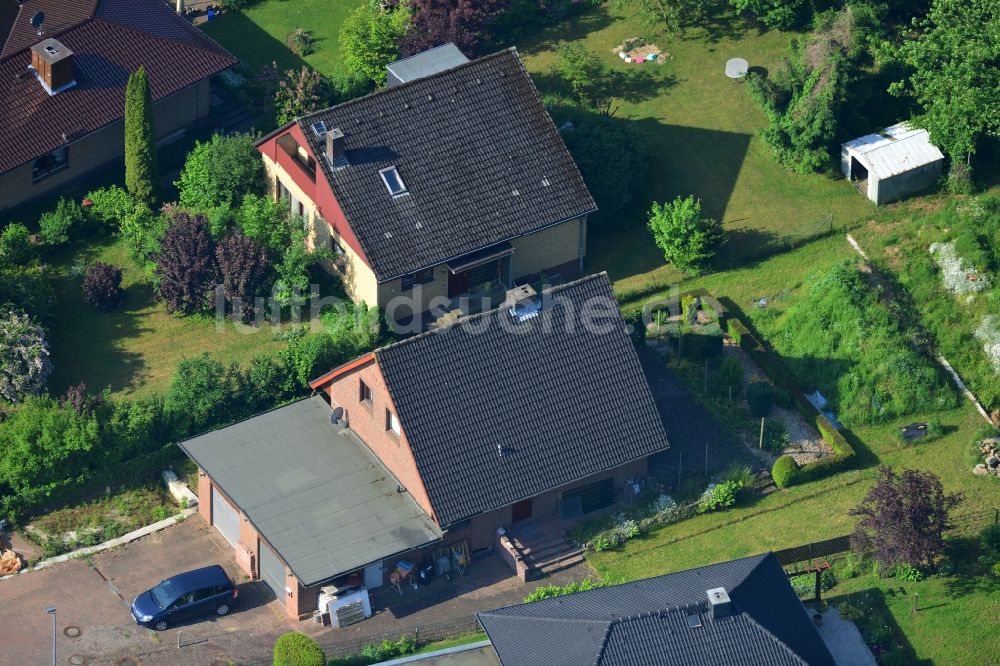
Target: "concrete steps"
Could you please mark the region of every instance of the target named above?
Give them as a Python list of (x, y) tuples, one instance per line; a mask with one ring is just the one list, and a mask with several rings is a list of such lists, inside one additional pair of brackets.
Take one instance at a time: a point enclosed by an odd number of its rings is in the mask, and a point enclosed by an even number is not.
[(530, 540), (512, 536), (511, 541), (529, 568), (529, 579), (536, 579), (576, 565), (584, 561), (583, 551), (568, 540), (562, 535), (549, 535)]

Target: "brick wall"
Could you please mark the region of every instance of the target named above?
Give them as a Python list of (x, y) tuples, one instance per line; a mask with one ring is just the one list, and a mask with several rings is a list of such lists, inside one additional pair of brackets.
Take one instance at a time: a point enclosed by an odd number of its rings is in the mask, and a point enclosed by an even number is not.
[[(411, 449), (406, 439), (405, 423), (401, 423), (401, 435), (398, 437), (386, 429), (386, 409), (396, 412), (377, 361), (373, 360), (338, 377), (322, 389), (330, 396), (332, 404), (343, 408), (346, 423), (387, 467), (407, 490), (419, 506), (434, 519), (434, 513), (417, 469)], [(359, 401), (361, 380), (372, 390), (372, 402), (369, 406)]]
[[(124, 157), (124, 120), (119, 120), (68, 144), (68, 168), (35, 183), (31, 182), (33, 161), (22, 165), (0, 175), (0, 210), (15, 206), (37, 197), (65, 189), (98, 168)], [(154, 104), (154, 123), (158, 138), (162, 138), (208, 115), (209, 111), (210, 83), (206, 79), (159, 101)]]
[(512, 276), (516, 279), (546, 271), (556, 266), (573, 262), (579, 267), (579, 259), (585, 255), (586, 225), (586, 217), (582, 217), (511, 241), (515, 249), (512, 259)]

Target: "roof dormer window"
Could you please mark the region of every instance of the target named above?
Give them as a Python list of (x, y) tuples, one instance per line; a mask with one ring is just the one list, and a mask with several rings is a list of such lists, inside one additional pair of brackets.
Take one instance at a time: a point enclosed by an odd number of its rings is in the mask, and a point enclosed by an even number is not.
[(383, 181), (389, 192), (393, 196), (404, 194), (407, 190), (397, 169), (396, 166), (390, 166), (379, 171)]

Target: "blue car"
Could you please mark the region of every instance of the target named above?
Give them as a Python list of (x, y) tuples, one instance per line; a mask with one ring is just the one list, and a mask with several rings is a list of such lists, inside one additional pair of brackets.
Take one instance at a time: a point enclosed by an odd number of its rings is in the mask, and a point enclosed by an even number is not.
[(139, 595), (134, 601), (131, 607), (132, 616), (137, 624), (163, 632), (171, 625), (183, 620), (210, 613), (219, 616), (225, 616), (230, 612), (238, 597), (238, 589), (220, 565), (214, 565), (173, 576), (163, 581), (153, 588)]

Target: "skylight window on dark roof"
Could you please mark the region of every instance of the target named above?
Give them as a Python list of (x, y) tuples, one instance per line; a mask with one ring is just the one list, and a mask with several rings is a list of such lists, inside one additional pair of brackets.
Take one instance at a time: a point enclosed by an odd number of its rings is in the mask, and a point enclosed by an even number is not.
[(315, 135), (320, 138), (323, 138), (327, 132), (327, 128), (324, 121), (318, 121), (312, 124), (312, 129)]
[(699, 613), (690, 613), (687, 617), (687, 621), (689, 628), (698, 628), (702, 626), (701, 618)]
[(380, 170), (379, 172), (385, 185), (391, 195), (396, 196), (408, 192), (395, 165)]

